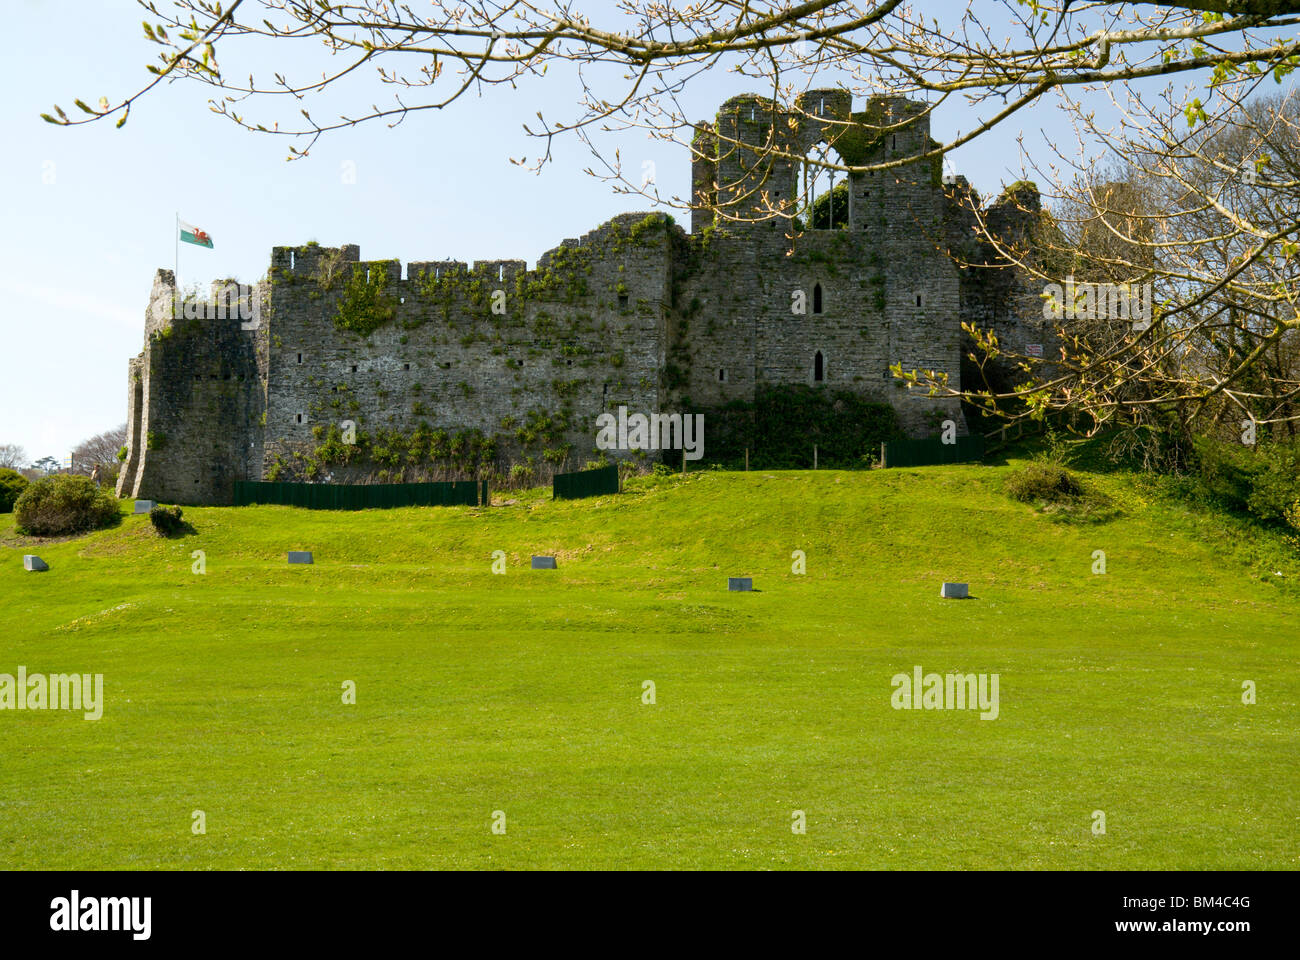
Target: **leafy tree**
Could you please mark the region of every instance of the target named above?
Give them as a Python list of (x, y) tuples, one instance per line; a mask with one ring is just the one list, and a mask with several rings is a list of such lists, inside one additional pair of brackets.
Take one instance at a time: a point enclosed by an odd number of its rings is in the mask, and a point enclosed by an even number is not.
[(12, 510), (16, 501), (28, 484), (27, 479), (14, 470), (7, 468), (0, 468), (0, 513), (8, 513)]

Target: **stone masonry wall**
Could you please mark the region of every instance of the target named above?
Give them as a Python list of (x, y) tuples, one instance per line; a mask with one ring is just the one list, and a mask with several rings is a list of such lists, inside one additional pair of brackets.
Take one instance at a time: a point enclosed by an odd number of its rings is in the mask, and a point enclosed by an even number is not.
[(143, 353), (130, 363), (130, 415), (128, 421), (128, 459), (119, 478), (119, 494), (182, 504), (230, 502), (234, 481), (255, 477), (262, 454), (260, 425), (265, 406), (265, 388), (257, 353), (265, 341), (264, 331), (242, 330), (239, 318), (187, 319), (175, 317), (170, 305), (174, 287), (170, 271), (158, 271), (146, 326), (148, 333)]
[[(535, 271), (525, 271), (523, 261), (423, 262), (408, 263), (404, 277), (398, 261), (360, 262), (357, 248), (277, 247), (272, 254), (270, 376), (264, 473), (278, 462), (296, 476), (320, 440), (312, 429), (352, 420), (359, 430), (413, 431), (421, 422), (435, 429), (475, 429), (498, 440), (499, 460), (530, 458), (558, 469), (576, 469), (595, 454), (596, 416), (612, 404), (658, 410), (665, 305), (670, 295), (668, 226), (661, 215), (627, 214), (542, 256)], [(365, 335), (336, 324), (347, 281), (355, 270), (385, 273), (384, 297), (394, 316)], [(560, 433), (527, 444), (518, 437), (530, 411), (563, 414), (567, 426)], [(331, 470), (336, 479), (371, 469)]]
[[(942, 419), (951, 418), (965, 431), (959, 403), (908, 390), (888, 372), (891, 364), (947, 374), (953, 386), (960, 386), (959, 279), (954, 265), (943, 252), (944, 196), (932, 163), (919, 161), (878, 173), (849, 176), (849, 222), (826, 230), (809, 229), (792, 241), (788, 220), (761, 216), (763, 204), (776, 205), (797, 196), (797, 170), (788, 162), (773, 163), (759, 183), (736, 140), (761, 145), (769, 137), (774, 117), (770, 101), (738, 96), (719, 111), (719, 194), (730, 199), (730, 215), (694, 232), (689, 273), (678, 296), (678, 315), (670, 326), (669, 373), (684, 380), (680, 393), (703, 407), (752, 397), (760, 384), (804, 384), (852, 391), (895, 406), (904, 429), (915, 435), (931, 434)], [(876, 101), (863, 114), (852, 114), (850, 99), (841, 91), (811, 91), (802, 97), (800, 114), (775, 114), (776, 129), (793, 131), (789, 148), (805, 153), (821, 140), (834, 140), (850, 117), (865, 121), (869, 112), (882, 132), (874, 143), (862, 144), (848, 162), (902, 158), (920, 153), (928, 143), (928, 122), (903, 101)], [(796, 291), (803, 294), (806, 312), (794, 313)], [(748, 201), (756, 218), (747, 222), (740, 209)], [(821, 355), (821, 380), (817, 379), (817, 354)]]

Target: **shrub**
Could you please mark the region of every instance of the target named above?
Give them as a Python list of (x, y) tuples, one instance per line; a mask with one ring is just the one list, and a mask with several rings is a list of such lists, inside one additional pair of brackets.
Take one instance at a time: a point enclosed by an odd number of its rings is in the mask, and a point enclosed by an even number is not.
[(28, 485), (28, 480), (16, 471), (4, 467), (0, 472), (0, 513), (7, 513), (13, 510), (16, 501)]
[(117, 498), (107, 491), (98, 487), (88, 477), (61, 474), (42, 478), (29, 485), (16, 500), (14, 511), (19, 532), (36, 536), (55, 536), (92, 530), (108, 525), (119, 518), (120, 510)]
[(161, 535), (167, 537), (175, 536), (185, 532), (188, 525), (182, 520), (182, 511), (180, 507), (167, 507), (156, 505), (150, 511), (150, 520), (155, 530)]
[(1070, 471), (1056, 463), (1046, 462), (1034, 462), (1011, 474), (1006, 480), (1006, 493), (1014, 499), (1029, 503), (1044, 501), (1048, 503), (1058, 503), (1074, 501), (1083, 495), (1083, 487)]
[(1277, 443), (1263, 444), (1256, 448), (1205, 440), (1198, 444), (1198, 473), (1201, 497), (1226, 508), (1247, 513), (1266, 524), (1284, 523), (1296, 529), (1297, 504), (1300, 500), (1300, 444)]

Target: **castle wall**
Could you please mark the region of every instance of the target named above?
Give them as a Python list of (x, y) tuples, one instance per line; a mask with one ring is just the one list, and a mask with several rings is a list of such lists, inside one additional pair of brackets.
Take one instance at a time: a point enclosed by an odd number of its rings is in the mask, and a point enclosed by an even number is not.
[[(895, 406), (904, 429), (917, 436), (935, 431), (940, 420), (951, 418), (966, 431), (958, 401), (929, 398), (906, 388), (889, 373), (890, 364), (947, 374), (953, 387), (960, 386), (960, 288), (957, 269), (943, 251), (945, 198), (933, 162), (917, 161), (889, 170), (849, 177), (850, 219), (846, 226), (828, 230), (807, 229), (792, 242), (788, 221), (780, 218), (720, 222), (712, 232), (695, 231), (693, 266), (678, 295), (678, 317), (670, 323), (669, 382), (683, 381), (680, 393), (697, 406), (751, 399), (760, 385), (803, 384), (852, 391)], [(928, 120), (904, 101), (873, 102), (871, 120), (884, 132), (855, 152), (838, 139), (850, 117), (863, 122), (868, 114), (852, 114), (849, 98), (842, 91), (810, 91), (801, 98), (798, 113), (779, 115), (776, 128), (790, 131), (786, 149), (807, 153), (820, 141), (838, 141), (853, 164), (918, 155), (928, 145)], [(760, 215), (759, 197), (773, 204), (796, 197), (797, 173), (789, 162), (774, 163), (757, 186), (743, 147), (717, 147), (720, 195), (732, 184), (733, 213), (748, 204)], [(770, 104), (758, 98), (739, 97), (724, 105), (718, 116), (719, 136), (761, 144), (769, 136)], [(796, 292), (803, 295), (804, 313), (794, 312)], [(817, 353), (822, 354), (821, 380), (816, 379)], [(821, 287), (821, 312), (817, 312), (815, 291)]]
[(257, 355), (264, 332), (242, 330), (239, 318), (188, 320), (171, 316), (172, 279), (169, 271), (159, 271), (151, 298), (144, 352), (130, 364), (131, 410), (128, 425), (128, 459), (119, 479), (119, 495), (141, 497), (179, 504), (228, 503), (232, 498), (234, 481), (259, 477), (261, 443), (260, 428), (265, 396)]
[[(226, 503), (239, 479), (378, 480), (468, 476), (485, 465), (502, 471), (522, 462), (543, 478), (553, 471), (579, 468), (595, 455), (596, 417), (624, 405), (632, 412), (655, 413), (753, 400), (763, 386), (804, 385), (851, 392), (893, 405), (911, 435), (931, 435), (946, 418), (967, 429), (958, 401), (907, 390), (888, 369), (935, 370), (962, 387), (962, 320), (988, 324), (1020, 346), (1041, 314), (1041, 298), (1018, 269), (975, 270), (989, 258), (970, 231), (972, 219), (945, 195), (937, 161), (913, 159), (933, 147), (924, 106), (898, 98), (873, 98), (857, 113), (844, 92), (813, 90), (787, 113), (760, 97), (741, 96), (722, 105), (713, 124), (697, 124), (691, 183), (697, 199), (717, 198), (723, 213), (693, 216), (689, 235), (661, 214), (627, 213), (545, 253), (533, 271), (522, 261), (362, 261), (356, 245), (274, 247), (256, 330), (241, 329), (239, 320), (185, 320), (172, 317), (173, 278), (160, 270), (151, 293), (144, 352), (128, 366), (128, 454), (119, 483), (120, 493), (180, 503)], [(848, 223), (796, 231), (790, 218), (799, 214), (800, 159), (825, 140), (848, 166), (898, 159), (900, 166), (848, 176)], [(367, 460), (347, 463), (333, 439), (351, 421)], [(791, 156), (759, 161), (754, 150), (772, 143)], [(463, 439), (433, 454), (429, 433)], [(1014, 218), (1009, 207), (994, 205), (990, 220)]]
[(133, 358), (128, 362), (127, 445), (128, 454), (119, 473), (116, 490), (118, 496), (134, 496), (141, 459), (144, 388), (140, 358)]
[[(543, 255), (533, 272), (516, 260), (408, 264), (404, 277), (398, 261), (360, 262), (355, 248), (275, 248), (272, 259), (269, 389), (264, 469), (307, 470), (323, 429), (350, 419), (360, 432), (411, 431), (424, 424), (433, 429), (475, 429), (498, 440), (498, 459), (530, 458), (553, 469), (579, 467), (595, 454), (596, 416), (619, 403), (648, 411), (658, 410), (665, 305), (669, 297), (670, 249), (662, 216), (628, 213)], [(348, 283), (355, 269), (385, 276), (379, 309), (391, 310), (392, 318), (368, 332), (340, 329), (336, 318), (350, 314)], [(566, 425), (557, 430), (528, 431), (530, 410), (553, 422), (558, 413)], [(376, 469), (368, 466), (330, 471), (337, 480)]]
[[(1026, 246), (1027, 250), (1033, 251), (1032, 235), (1039, 213), (1037, 192), (1029, 188), (1014, 191), (982, 209), (978, 219), (972, 206), (979, 208), (981, 203), (964, 178), (957, 177), (949, 190), (951, 197), (945, 208), (945, 228), (950, 256), (960, 267), (960, 316), (981, 331), (992, 331), (1003, 348), (1017, 354), (1026, 354), (1037, 344), (1045, 358), (1058, 357), (1060, 344), (1055, 322), (1043, 318), (1043, 282), (1031, 273), (1008, 262), (982, 234), (985, 230), (1012, 247)], [(1010, 391), (1023, 375), (1014, 361), (988, 360), (982, 370), (966, 358), (976, 347), (969, 334), (962, 333), (963, 379), (968, 389), (988, 389), (998, 392)]]

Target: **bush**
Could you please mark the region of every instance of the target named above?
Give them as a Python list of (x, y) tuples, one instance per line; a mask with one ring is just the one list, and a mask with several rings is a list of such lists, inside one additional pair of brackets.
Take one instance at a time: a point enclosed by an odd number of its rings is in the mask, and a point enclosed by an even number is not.
[(156, 505), (150, 511), (150, 520), (155, 530), (161, 535), (167, 537), (175, 536), (186, 532), (188, 526), (182, 518), (182, 511), (180, 507), (167, 507)]
[(28, 480), (16, 471), (3, 467), (0, 471), (0, 513), (7, 513), (12, 511), (17, 500), (28, 485)]
[(1300, 444), (1277, 443), (1261, 444), (1257, 449), (1235, 444), (1226, 444), (1206, 439), (1198, 444), (1198, 476), (1203, 497), (1220, 506), (1249, 514), (1266, 524), (1284, 523), (1298, 530), (1296, 518), (1300, 518)]
[(88, 531), (109, 525), (120, 517), (118, 498), (98, 487), (88, 477), (61, 474), (42, 478), (29, 485), (17, 499), (14, 509), (18, 532), (36, 536), (56, 536)]
[(1083, 487), (1071, 472), (1058, 464), (1049, 462), (1034, 462), (1011, 474), (1006, 480), (1006, 491), (1009, 496), (1022, 502), (1031, 503), (1039, 502), (1058, 503), (1074, 501), (1083, 495)]

